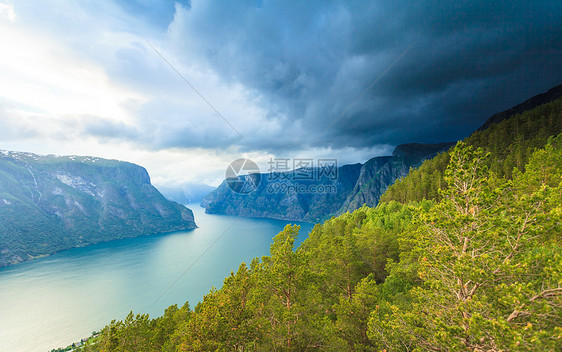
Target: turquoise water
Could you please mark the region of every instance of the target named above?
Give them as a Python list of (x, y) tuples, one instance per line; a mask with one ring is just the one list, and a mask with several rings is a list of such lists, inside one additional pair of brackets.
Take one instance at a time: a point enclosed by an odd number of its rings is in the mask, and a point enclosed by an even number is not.
[[(136, 313), (148, 313), (153, 317), (161, 315), (165, 308), (173, 304), (183, 305), (187, 299), (192, 307), (213, 287), (220, 287), (224, 278), (237, 268), (242, 261), (249, 263), (254, 257), (268, 254), (272, 238), (289, 222), (269, 219), (243, 218), (204, 214), (204, 210), (197, 205), (190, 205), (199, 228), (189, 231), (119, 240), (66, 251), (47, 257), (5, 268), (0, 269), (0, 352), (47, 351), (53, 348), (65, 346), (90, 335), (92, 331), (101, 329), (114, 318), (123, 319), (130, 310)], [(300, 244), (314, 225), (307, 223), (299, 223), (301, 227)], [(189, 270), (185, 272), (223, 233), (224, 234)], [(167, 291), (171, 284), (181, 276), (179, 280)]]

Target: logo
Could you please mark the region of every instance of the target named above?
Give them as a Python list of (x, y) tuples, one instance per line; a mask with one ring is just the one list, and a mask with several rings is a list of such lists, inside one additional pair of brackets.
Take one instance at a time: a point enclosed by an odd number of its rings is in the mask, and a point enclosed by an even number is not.
[(226, 171), (225, 177), (227, 185), (233, 192), (240, 194), (248, 194), (257, 189), (261, 181), (261, 174), (258, 166), (253, 160), (242, 158), (231, 162)]

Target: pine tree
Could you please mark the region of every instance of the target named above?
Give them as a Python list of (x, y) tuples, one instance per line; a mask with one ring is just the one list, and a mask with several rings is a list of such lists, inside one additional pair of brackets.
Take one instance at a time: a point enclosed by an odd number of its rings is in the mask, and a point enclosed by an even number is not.
[[(418, 259), (418, 274), (424, 284), (411, 289), (407, 305), (387, 305), (375, 311), (370, 323), (370, 337), (392, 350), (444, 350), (475, 351), (524, 350), (556, 350), (560, 345), (561, 267), (559, 232), (554, 235), (550, 232), (559, 225), (551, 221), (560, 207), (560, 182), (553, 188), (539, 178), (538, 163), (551, 170), (560, 169), (562, 162), (559, 152), (551, 148), (535, 154), (528, 171), (524, 175), (520, 173), (512, 183), (488, 174), (484, 165), (486, 156), (481, 149), (474, 151), (463, 143), (459, 143), (451, 153), (451, 162), (445, 174), (445, 180), (450, 187), (442, 191), (442, 201), (427, 211), (420, 211), (421, 225), (411, 239), (414, 244), (413, 255)], [(536, 188), (529, 190), (523, 187), (535, 180)]]

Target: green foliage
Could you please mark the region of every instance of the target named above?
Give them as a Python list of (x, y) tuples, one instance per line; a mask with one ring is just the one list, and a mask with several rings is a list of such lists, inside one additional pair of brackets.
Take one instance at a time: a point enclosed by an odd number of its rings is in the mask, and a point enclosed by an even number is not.
[(456, 350), (460, 351), (513, 350), (559, 350), (562, 346), (560, 332), (562, 295), (561, 256), (559, 213), (562, 197), (562, 150), (551, 145), (534, 153), (524, 173), (515, 172), (513, 181), (499, 178), (485, 169), (487, 155), (481, 149), (475, 150), (460, 142), (451, 153), (451, 162), (445, 173), (445, 179), (449, 187), (442, 191), (442, 200), (427, 211), (420, 210), (418, 230), (410, 235), (413, 244), (412, 251), (417, 259), (417, 275), (424, 284), (413, 286), (408, 292), (408, 304), (389, 301), (374, 311), (369, 324), (369, 337), (381, 341), (381, 346), (390, 350)]

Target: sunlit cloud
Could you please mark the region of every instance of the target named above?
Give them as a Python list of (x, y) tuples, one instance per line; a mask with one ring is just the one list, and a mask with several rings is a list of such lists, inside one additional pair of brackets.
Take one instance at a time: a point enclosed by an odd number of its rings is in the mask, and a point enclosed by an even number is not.
[(15, 12), (14, 5), (9, 2), (0, 2), (0, 20), (6, 20), (10, 23), (14, 23), (16, 20), (16, 16)]

